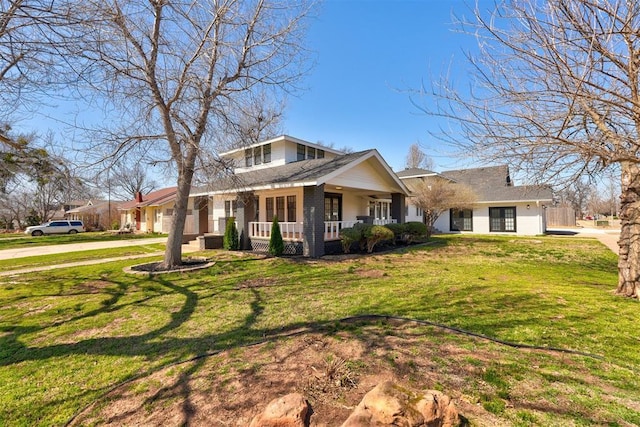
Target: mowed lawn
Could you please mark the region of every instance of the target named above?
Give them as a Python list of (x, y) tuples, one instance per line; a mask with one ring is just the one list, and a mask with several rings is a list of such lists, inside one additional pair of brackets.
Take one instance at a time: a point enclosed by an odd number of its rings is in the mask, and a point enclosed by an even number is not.
[[(421, 345), (437, 347), (443, 339), (464, 347), (482, 348), (483, 360), (469, 356), (465, 362), (479, 369), (458, 369), (465, 378), (455, 391), (509, 425), (640, 425), (640, 334), (638, 330), (638, 302), (613, 295), (617, 280), (617, 256), (595, 240), (551, 237), (521, 238), (494, 236), (437, 236), (428, 244), (378, 254), (309, 260), (297, 258), (269, 258), (215, 251), (201, 253), (218, 261), (213, 267), (196, 272), (149, 277), (127, 275), (122, 269), (141, 260), (108, 263), (0, 278), (0, 425), (64, 425), (88, 405), (101, 399), (115, 386), (133, 378), (142, 378), (172, 364), (219, 350), (239, 349), (246, 344), (307, 327), (333, 334), (352, 328), (339, 319), (361, 315), (389, 315), (427, 321), (509, 342), (571, 350), (590, 355), (516, 349), (468, 335), (436, 328), (439, 333), (424, 333)], [(436, 386), (446, 392), (449, 385), (444, 373)], [(381, 321), (372, 325), (393, 334), (393, 328)]]

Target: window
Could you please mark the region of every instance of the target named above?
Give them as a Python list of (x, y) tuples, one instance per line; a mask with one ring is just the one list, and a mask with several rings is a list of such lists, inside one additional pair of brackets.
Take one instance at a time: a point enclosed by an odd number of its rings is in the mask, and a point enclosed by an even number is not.
[(226, 200), (225, 203), (225, 208), (224, 213), (225, 211), (225, 217), (236, 217), (237, 215), (237, 201), (235, 200)]
[(292, 196), (287, 196), (287, 222), (296, 222), (296, 196), (294, 195)]
[(325, 221), (341, 221), (342, 196), (341, 194), (325, 193)]
[(307, 147), (307, 154), (306, 158), (309, 159), (315, 159), (316, 157), (316, 149), (312, 147)]
[(272, 222), (274, 217), (274, 198), (272, 197), (267, 197), (269, 198), (265, 198), (266, 208), (266, 221), (268, 222)]
[(266, 221), (271, 222), (276, 215), (279, 222), (297, 222), (296, 200), (296, 196), (294, 195), (287, 196), (269, 197), (265, 198)]
[(253, 148), (254, 160), (254, 165), (260, 165), (262, 162), (262, 147), (255, 147)]
[(424, 213), (422, 209), (418, 206), (414, 207), (416, 208), (416, 216), (422, 217)]
[(174, 214), (174, 209), (172, 208), (168, 208), (170, 209), (166, 209), (165, 214), (167, 216), (173, 216)]
[(270, 144), (266, 144), (262, 147), (263, 149), (263, 163), (270, 163), (271, 161), (271, 144), (269, 143)]
[(369, 215), (377, 219), (390, 219), (391, 203), (384, 201), (371, 201), (369, 204)]
[(285, 216), (285, 197), (283, 196), (278, 196), (280, 197), (276, 197), (276, 215), (279, 221), (283, 223)]
[(450, 231), (473, 231), (472, 221), (473, 215), (471, 209), (450, 209)]
[(252, 149), (248, 148), (249, 149), (245, 149), (245, 167), (251, 167), (252, 165)]
[(490, 230), (492, 232), (516, 232), (516, 207), (502, 207), (500, 208), (489, 208)]
[(317, 158), (319, 159), (323, 159), (325, 156), (325, 151), (321, 149), (318, 149), (317, 152)]
[(302, 144), (297, 144), (297, 160), (300, 161), (305, 159), (306, 150), (306, 146)]

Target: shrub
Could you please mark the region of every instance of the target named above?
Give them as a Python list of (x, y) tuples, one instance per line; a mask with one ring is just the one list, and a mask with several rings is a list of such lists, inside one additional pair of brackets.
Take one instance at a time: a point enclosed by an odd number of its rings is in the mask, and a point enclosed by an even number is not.
[(427, 226), (421, 222), (413, 222), (408, 222), (404, 224), (405, 228), (406, 239), (407, 243), (411, 243), (413, 240), (427, 236)]
[(284, 250), (284, 243), (280, 229), (277, 216), (275, 216), (272, 223), (270, 241), (269, 239), (268, 252), (269, 254), (275, 256), (279, 256), (283, 254)]
[(340, 235), (343, 251), (345, 253), (349, 253), (351, 247), (353, 243), (361, 240), (362, 236), (362, 232), (359, 230), (351, 227), (347, 227), (340, 230), (339, 236)]
[(387, 224), (386, 227), (392, 231), (394, 235), (394, 239), (396, 242), (399, 241), (405, 241), (406, 226), (405, 224), (393, 223), (390, 224)]
[(231, 218), (227, 218), (224, 237), (223, 238), (223, 248), (227, 250), (239, 250), (239, 240), (238, 231), (236, 226), (234, 217), (229, 217)]
[(369, 228), (365, 231), (364, 236), (366, 239), (367, 252), (369, 253), (373, 252), (373, 250), (376, 244), (382, 241), (388, 240), (392, 240), (394, 237), (394, 233), (388, 228), (386, 226), (374, 225)]

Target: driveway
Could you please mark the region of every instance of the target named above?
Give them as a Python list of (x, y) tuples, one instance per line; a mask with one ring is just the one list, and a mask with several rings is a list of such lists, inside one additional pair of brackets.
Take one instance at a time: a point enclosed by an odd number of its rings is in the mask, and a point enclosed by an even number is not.
[(32, 256), (55, 254), (100, 249), (136, 246), (140, 246), (148, 244), (163, 243), (167, 242), (167, 237), (154, 238), (136, 239), (96, 242), (91, 242), (64, 244), (44, 246), (26, 247), (0, 250), (0, 260), (10, 259), (14, 259)]
[(620, 237), (620, 229), (583, 228), (547, 228), (547, 234), (552, 235), (565, 236), (588, 237), (597, 239), (616, 254), (619, 254), (619, 248), (618, 241)]

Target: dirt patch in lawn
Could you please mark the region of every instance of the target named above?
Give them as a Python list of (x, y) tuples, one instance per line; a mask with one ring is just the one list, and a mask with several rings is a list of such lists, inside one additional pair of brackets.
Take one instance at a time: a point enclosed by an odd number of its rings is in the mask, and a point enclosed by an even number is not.
[(312, 406), (311, 426), (340, 426), (367, 392), (383, 380), (392, 380), (413, 390), (437, 389), (452, 397), (461, 415), (475, 425), (501, 426), (512, 424), (484, 409), (478, 396), (488, 388), (486, 384), (478, 386), (486, 366), (500, 358), (498, 349), (473, 345), (467, 348), (452, 341), (450, 333), (437, 329), (390, 321), (384, 324), (352, 324), (342, 330), (329, 332), (298, 331), (292, 336), (270, 340), (172, 365), (122, 385), (103, 396), (74, 419), (72, 425), (137, 425), (246, 426), (273, 399), (294, 392), (302, 393)]

